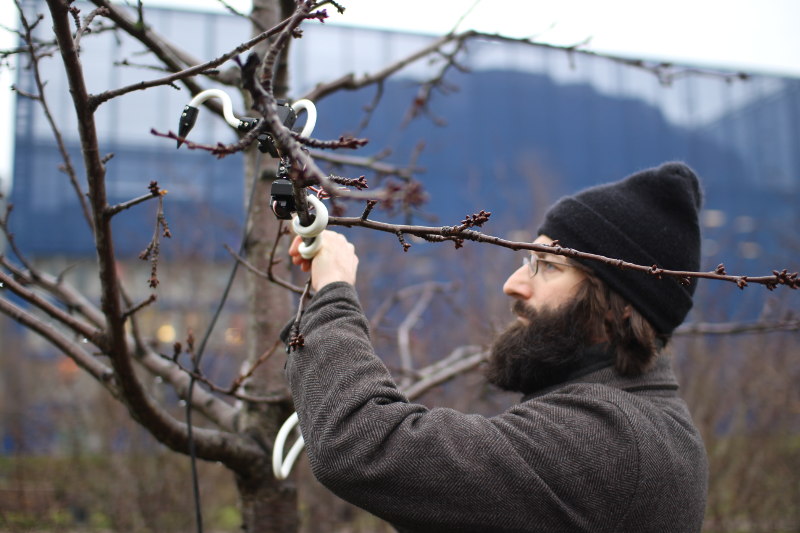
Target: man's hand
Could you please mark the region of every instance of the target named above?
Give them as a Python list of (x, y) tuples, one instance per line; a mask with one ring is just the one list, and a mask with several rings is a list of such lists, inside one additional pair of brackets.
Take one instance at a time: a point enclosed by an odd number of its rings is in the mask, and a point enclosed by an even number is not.
[(316, 292), (326, 285), (333, 282), (342, 281), (355, 285), (358, 262), (358, 258), (353, 245), (342, 235), (332, 231), (326, 230), (316, 238), (322, 239), (322, 246), (312, 260), (303, 259), (300, 255), (298, 249), (303, 240), (297, 235), (291, 245), (289, 251), (293, 264), (299, 265), (304, 272), (311, 271), (312, 287)]

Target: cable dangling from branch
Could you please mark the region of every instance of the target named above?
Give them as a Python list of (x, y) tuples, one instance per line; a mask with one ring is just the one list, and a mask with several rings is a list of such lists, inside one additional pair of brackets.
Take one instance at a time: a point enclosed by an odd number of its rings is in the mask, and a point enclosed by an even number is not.
[[(298, 216), (294, 217), (292, 223), (294, 231), (303, 238), (304, 242), (299, 246), (299, 254), (306, 259), (312, 259), (318, 252), (321, 246), (321, 240), (319, 236), (327, 226), (329, 218), (328, 211), (324, 204), (315, 195), (308, 195), (307, 200), (315, 210), (315, 217), (311, 224), (307, 226), (302, 225)], [(287, 478), (294, 464), (305, 444), (302, 435), (299, 435), (284, 459), (283, 453), (286, 442), (293, 429), (298, 425), (299, 421), (296, 411), (282, 425), (275, 440), (272, 459), (273, 473), (277, 479), (282, 480)]]

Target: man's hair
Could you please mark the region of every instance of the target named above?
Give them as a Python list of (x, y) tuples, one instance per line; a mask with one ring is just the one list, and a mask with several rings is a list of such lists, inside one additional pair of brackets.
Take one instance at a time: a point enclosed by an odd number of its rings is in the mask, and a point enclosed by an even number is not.
[[(559, 241), (560, 246), (642, 265), (654, 265), (667, 270), (698, 271), (701, 265), (699, 210), (703, 199), (697, 175), (685, 164), (673, 162), (638, 172), (620, 181), (592, 187), (561, 199), (548, 210), (538, 233)], [(596, 276), (634, 307), (659, 333), (669, 335), (682, 323), (691, 308), (696, 278), (685, 284), (674, 278), (656, 281), (653, 276), (607, 264), (575, 259), (593, 270)]]
[(591, 273), (587, 272), (586, 277), (579, 286), (575, 298), (585, 299), (589, 307), (589, 322), (586, 326), (591, 337), (596, 339), (603, 338), (607, 340), (615, 354), (615, 368), (621, 375), (631, 377), (641, 375), (651, 366), (660, 351), (666, 344), (669, 339), (669, 334), (658, 334), (653, 326), (628, 302), (621, 296), (612, 290), (601, 280)]

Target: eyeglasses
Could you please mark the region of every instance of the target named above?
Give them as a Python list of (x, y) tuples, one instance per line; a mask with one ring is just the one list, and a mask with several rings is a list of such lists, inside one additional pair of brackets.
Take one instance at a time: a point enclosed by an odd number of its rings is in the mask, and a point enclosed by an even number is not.
[(529, 277), (532, 278), (538, 274), (541, 270), (544, 276), (550, 273), (558, 272), (562, 268), (575, 268), (586, 271), (586, 268), (578, 265), (541, 259), (537, 255), (531, 254), (526, 254), (523, 258), (523, 265), (527, 266), (529, 271)]

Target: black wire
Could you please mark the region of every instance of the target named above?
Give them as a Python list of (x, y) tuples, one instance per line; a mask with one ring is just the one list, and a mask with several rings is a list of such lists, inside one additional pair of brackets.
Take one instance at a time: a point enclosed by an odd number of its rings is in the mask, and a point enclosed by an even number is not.
[[(193, 375), (190, 379), (186, 405), (186, 421), (188, 430), (187, 434), (192, 478), (193, 497), (194, 501), (196, 527), (197, 533), (203, 533), (203, 524), (199, 488), (199, 484), (196, 461), (195, 444), (193, 437), (192, 414), (191, 398), (193, 391), (195, 380)], [(193, 368), (193, 372), (196, 373), (198, 367), (196, 363)]]
[[(193, 372), (190, 376), (190, 380), (186, 399), (185, 416), (188, 429), (187, 436), (191, 468), (197, 533), (203, 533), (203, 527), (196, 459), (195, 444), (193, 436), (192, 419), (192, 397), (196, 380), (195, 376), (199, 375), (200, 361), (204, 353), (207, 343), (218, 320), (231, 290), (239, 265), (239, 261), (235, 260), (222, 295), (211, 321), (201, 341), (196, 354), (193, 358)], [(257, 173), (260, 167), (262, 154), (258, 152), (255, 167), (256, 174), (253, 178), (249, 195), (247, 208), (245, 213), (244, 224), (239, 250), (239, 256), (243, 255), (249, 233), (247, 224), (254, 201), (256, 187), (259, 177)]]

